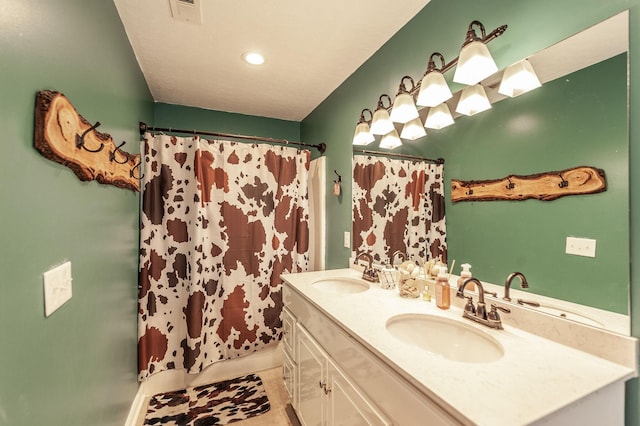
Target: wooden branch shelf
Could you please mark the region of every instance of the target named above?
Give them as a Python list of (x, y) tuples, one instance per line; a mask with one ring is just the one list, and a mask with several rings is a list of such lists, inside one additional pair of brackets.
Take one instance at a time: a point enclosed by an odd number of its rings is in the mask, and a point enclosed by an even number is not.
[(119, 149), (124, 143), (117, 147), (110, 135), (94, 130), (100, 123), (92, 125), (78, 113), (68, 99), (62, 93), (47, 90), (39, 92), (36, 97), (34, 144), (36, 149), (46, 158), (59, 163), (71, 169), (81, 181), (88, 181), (95, 180), (102, 184), (107, 184), (139, 192), (139, 173), (140, 155), (128, 153)]
[(451, 202), (468, 201), (481, 201), (512, 200), (519, 201), (529, 199), (536, 199), (544, 201), (550, 201), (564, 196), (590, 194), (606, 191), (606, 180), (604, 170), (586, 166), (582, 166), (559, 171), (553, 171), (525, 176), (511, 175), (501, 179), (491, 180), (478, 180), (464, 181), (452, 179), (451, 184)]

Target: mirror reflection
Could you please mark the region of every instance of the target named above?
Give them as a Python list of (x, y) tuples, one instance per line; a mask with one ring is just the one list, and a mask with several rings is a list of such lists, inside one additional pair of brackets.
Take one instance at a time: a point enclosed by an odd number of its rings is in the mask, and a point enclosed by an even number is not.
[[(472, 264), (474, 276), (484, 281), (501, 285), (512, 271), (522, 271), (529, 281), (528, 292), (624, 315), (628, 315), (629, 276), (628, 223), (628, 96), (627, 79), (628, 15), (626, 11), (528, 58), (542, 83), (542, 87), (514, 98), (507, 98), (498, 92), (502, 71), (482, 82), (493, 105), (491, 109), (470, 117), (455, 115), (456, 124), (439, 130), (427, 129), (427, 136), (413, 141), (403, 141), (401, 152), (433, 158), (444, 158), (444, 186), (446, 205), (446, 239), (449, 264), (455, 259), (457, 264)], [(528, 175), (566, 169), (579, 166), (591, 166), (605, 170), (607, 190), (598, 194), (565, 197), (549, 202), (535, 200), (519, 201), (464, 202), (452, 204), (449, 196), (451, 179), (476, 180), (498, 179), (511, 175)], [(566, 253), (566, 242), (571, 236), (596, 240), (596, 257), (575, 256)], [(459, 92), (450, 101), (449, 108), (453, 113), (459, 97)], [(419, 113), (423, 123), (430, 109), (424, 107)], [(377, 141), (369, 147), (378, 151)], [(385, 260), (387, 252), (378, 255)], [(460, 272), (456, 265), (454, 273)]]

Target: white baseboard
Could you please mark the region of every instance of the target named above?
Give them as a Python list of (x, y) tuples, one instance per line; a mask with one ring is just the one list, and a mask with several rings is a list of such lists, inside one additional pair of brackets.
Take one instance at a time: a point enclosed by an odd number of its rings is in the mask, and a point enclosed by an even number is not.
[(132, 404), (127, 418), (124, 426), (137, 426), (142, 418), (143, 419), (145, 412), (145, 401), (147, 397), (141, 391), (142, 386), (140, 385)]

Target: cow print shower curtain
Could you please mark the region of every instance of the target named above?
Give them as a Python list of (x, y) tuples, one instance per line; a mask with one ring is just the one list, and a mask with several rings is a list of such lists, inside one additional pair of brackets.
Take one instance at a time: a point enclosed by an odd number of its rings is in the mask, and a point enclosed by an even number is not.
[(152, 374), (166, 369), (183, 369), (195, 374), (212, 363), (245, 355), (278, 342), (281, 335), (282, 288), (280, 274), (284, 272), (300, 272), (308, 269), (308, 214), (307, 178), (311, 152), (294, 148), (263, 145), (146, 134), (144, 144), (138, 320), (139, 379), (143, 380)]
[(431, 164), (424, 161), (406, 160), (360, 155), (354, 155), (353, 159), (352, 218), (353, 250), (357, 253), (364, 251), (372, 254), (376, 263), (387, 264), (395, 251), (399, 250), (415, 261), (440, 258), (446, 264), (447, 256), (444, 189), (443, 184), (443, 166), (439, 164)]

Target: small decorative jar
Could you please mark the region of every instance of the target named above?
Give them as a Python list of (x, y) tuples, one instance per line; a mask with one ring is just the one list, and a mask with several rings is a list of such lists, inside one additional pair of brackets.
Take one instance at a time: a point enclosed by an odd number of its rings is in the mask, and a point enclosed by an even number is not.
[(395, 289), (397, 282), (397, 270), (390, 266), (384, 266), (380, 271), (379, 278), (380, 276), (380, 284), (382, 289)]

